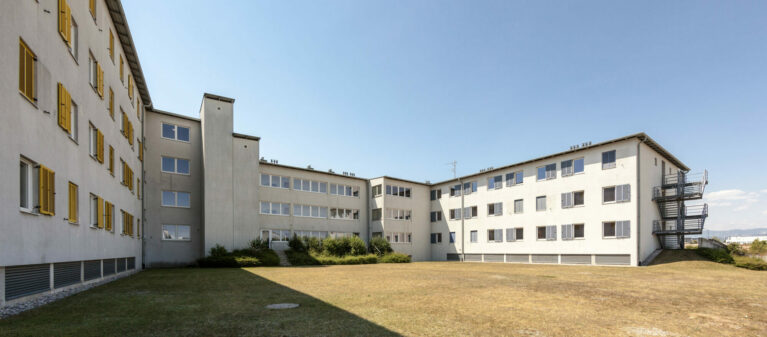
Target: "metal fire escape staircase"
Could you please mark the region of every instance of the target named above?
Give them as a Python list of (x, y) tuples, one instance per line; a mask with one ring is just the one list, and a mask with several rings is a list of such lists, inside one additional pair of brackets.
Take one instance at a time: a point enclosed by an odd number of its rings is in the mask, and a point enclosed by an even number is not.
[(680, 171), (675, 174), (664, 175), (660, 186), (656, 186), (653, 191), (653, 199), (656, 203), (660, 212), (661, 220), (655, 220), (653, 224), (653, 232), (657, 237), (663, 249), (684, 249), (684, 235), (701, 234), (708, 214), (708, 204), (687, 205), (685, 201), (699, 200), (703, 198), (704, 189), (708, 182), (707, 171), (695, 174), (690, 174)]

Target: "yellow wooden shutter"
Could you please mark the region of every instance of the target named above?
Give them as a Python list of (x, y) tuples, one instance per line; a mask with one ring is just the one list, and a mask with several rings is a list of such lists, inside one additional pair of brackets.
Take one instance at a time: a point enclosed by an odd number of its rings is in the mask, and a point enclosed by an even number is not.
[(104, 75), (103, 70), (100, 65), (100, 63), (97, 63), (97, 67), (98, 73), (97, 82), (98, 92), (99, 96), (103, 99), (104, 92), (104, 88), (103, 75)]
[(72, 18), (70, 5), (66, 4), (66, 37), (65, 39), (70, 48), (72, 47)]
[(132, 146), (134, 143), (134, 139), (133, 134), (134, 136), (134, 131), (133, 126), (131, 122), (128, 122), (129, 129), (128, 132), (128, 140), (130, 145)]
[(94, 19), (96, 18), (96, 0), (89, 0), (89, 10), (91, 14)]
[(68, 41), (67, 18), (68, 11), (67, 8), (68, 6), (65, 0), (58, 0), (58, 24), (59, 32), (62, 37), (65, 41)]
[(103, 133), (99, 130), (97, 130), (97, 158), (100, 163), (104, 163), (104, 137)]
[(47, 196), (49, 200), (48, 202), (50, 215), (55, 215), (55, 172), (48, 170), (48, 194)]
[(70, 223), (78, 223), (78, 186), (69, 181), (69, 211), (68, 218)]
[(104, 202), (102, 198), (101, 197), (97, 197), (97, 227), (103, 230), (104, 226), (105, 219), (104, 208)]
[(19, 54), (19, 91), (26, 95), (26, 78), (25, 74), (26, 66), (26, 59), (27, 49), (24, 43), (20, 39)]
[(112, 118), (114, 118), (114, 94), (113, 90), (110, 85), (109, 90), (109, 113)]
[(34, 84), (34, 73), (35, 55), (24, 42), (20, 38), (19, 71), (19, 91), (25, 95), (31, 101), (36, 101), (34, 93), (35, 89)]
[(47, 215), (55, 215), (55, 173), (43, 165), (39, 165), (39, 170), (38, 185), (39, 189), (38, 193), (39, 207), (39, 213)]
[(114, 149), (110, 144), (109, 149), (109, 164), (108, 168), (111, 174), (114, 176)]
[(124, 80), (124, 74), (123, 67), (124, 63), (122, 55), (119, 55), (119, 74), (121, 82), (125, 81)]
[(112, 227), (114, 220), (113, 221), (114, 213), (114, 208), (112, 204), (106, 201), (105, 202), (105, 229), (108, 231), (112, 231)]
[(128, 89), (129, 97), (132, 101), (133, 97), (133, 87), (132, 76), (130, 75), (128, 75)]
[(109, 33), (109, 52), (110, 58), (113, 62), (114, 60), (114, 37), (113, 33), (110, 28)]
[(60, 83), (58, 83), (58, 96), (58, 123), (60, 127), (68, 132), (71, 132), (71, 99), (69, 94), (65, 87)]
[(65, 99), (65, 107), (66, 129), (68, 133), (71, 133), (72, 129), (71, 112), (71, 96), (69, 92), (64, 87)]
[(143, 162), (143, 143), (140, 141), (138, 141), (139, 152), (139, 156), (138, 157), (141, 162)]

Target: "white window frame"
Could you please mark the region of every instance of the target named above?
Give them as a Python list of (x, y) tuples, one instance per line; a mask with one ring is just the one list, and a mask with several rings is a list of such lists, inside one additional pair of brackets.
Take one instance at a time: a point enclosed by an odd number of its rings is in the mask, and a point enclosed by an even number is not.
[[(624, 220), (622, 221), (606, 221), (602, 222), (602, 231), (603, 239), (627, 239), (631, 237), (631, 226), (629, 220)], [(614, 223), (614, 234), (616, 235), (610, 236), (605, 236), (604, 225), (608, 223)]]
[[(89, 224), (91, 228), (98, 228), (98, 198), (100, 198), (96, 195), (91, 193), (89, 196), (90, 215)], [(104, 216), (103, 213), (102, 216)]]
[(478, 231), (476, 230), (471, 230), (470, 233), (470, 243), (477, 243), (478, 241)]
[[(19, 188), (19, 207), (20, 211), (31, 214), (35, 213), (35, 209), (34, 200), (36, 199), (34, 194), (37, 189), (35, 186), (36, 179), (34, 179), (35, 175), (35, 163), (23, 157), (20, 157), (19, 178), (20, 187)], [(24, 168), (26, 176), (26, 186), (25, 190), (26, 198), (26, 203), (25, 203), (27, 207), (23, 207), (21, 204), (22, 199), (21, 190), (21, 165), (22, 163), (27, 166)]]
[[(536, 196), (536, 212), (542, 212), (547, 210), (547, 198), (544, 194), (544, 196)], [(539, 205), (538, 200), (542, 197), (544, 201), (543, 205), (543, 209), (539, 209)]]
[[(518, 171), (507, 173), (505, 178), (506, 180), (506, 187), (521, 185), (524, 183), (524, 174), (522, 170)], [(522, 177), (522, 182), (517, 183), (517, 179), (518, 175)], [(509, 176), (511, 176), (511, 179), (509, 179)]]
[[(189, 127), (181, 126), (176, 124), (165, 122), (161, 122), (160, 135), (162, 139), (172, 140), (181, 142), (186, 143), (190, 143), (191, 138), (191, 128)], [(174, 137), (173, 138), (167, 137), (164, 136), (163, 131), (163, 125), (168, 125), (173, 126)], [(188, 140), (182, 140), (178, 138), (178, 130), (179, 128), (183, 128), (188, 130), (189, 137), (190, 139)]]
[[(286, 176), (274, 175), (266, 173), (262, 173), (260, 176), (259, 181), (260, 186), (267, 187), (287, 189), (290, 189), (291, 183), (290, 185), (291, 178)], [(268, 177), (269, 182), (264, 186), (264, 177)], [(272, 184), (276, 178), (279, 186), (273, 186)], [(287, 180), (287, 187), (283, 186), (284, 180)]]
[[(556, 241), (557, 239), (557, 226), (555, 225), (547, 225), (543, 226), (536, 226), (536, 240), (541, 241)], [(538, 231), (540, 228), (544, 228), (545, 226), (545, 238), (542, 238), (544, 239), (538, 237)]]
[[(162, 207), (183, 208), (191, 208), (191, 192), (180, 191), (162, 190), (161, 193), (161, 205)], [(178, 196), (180, 193), (184, 193), (189, 195), (189, 201), (190, 205), (188, 206), (179, 206), (179, 200)], [(174, 197), (174, 205), (166, 205), (164, 202), (163, 193), (168, 192), (173, 193)]]
[[(502, 216), (503, 214), (503, 204), (502, 202), (499, 202), (495, 203), (489, 203), (487, 206), (488, 213), (486, 214), (489, 216)], [(490, 209), (491, 205), (493, 209), (493, 213), (490, 213)]]
[[(524, 239), (524, 228), (522, 227), (513, 227), (509, 228), (506, 228), (506, 242), (510, 242), (523, 241)], [(522, 239), (518, 238), (517, 231), (518, 230), (522, 230), (523, 235)]]
[[(617, 166), (617, 151), (615, 150), (609, 150), (611, 151), (606, 151), (602, 152), (602, 156), (601, 160), (602, 168), (603, 170), (616, 168)], [(606, 153), (610, 153), (610, 152), (614, 153), (613, 158), (614, 156), (614, 160), (611, 162), (607, 162), (607, 164), (604, 160), (604, 156)]]
[[(191, 241), (192, 233), (190, 225), (176, 224), (161, 224), (161, 241), (175, 241), (186, 242)], [(189, 238), (179, 239), (177, 234), (178, 232), (178, 227), (187, 227), (189, 234)], [(165, 238), (166, 225), (169, 229), (173, 227), (173, 237), (177, 238)]]
[[(503, 185), (503, 175), (495, 175), (497, 176), (492, 176), (487, 178), (487, 189), (490, 190), (495, 190), (502, 189)], [(501, 178), (497, 180), (496, 182), (496, 178)], [(492, 183), (492, 188), (491, 186)]]
[[(626, 203), (631, 201), (631, 184), (623, 184), (621, 185), (606, 186), (602, 188), (602, 203), (605, 204)], [(605, 201), (605, 190), (610, 189), (611, 187), (613, 190), (613, 201)]]
[[(499, 243), (504, 241), (504, 236), (503, 229), (488, 229), (487, 232), (487, 242), (489, 243), (493, 242), (497, 242)], [(492, 231), (493, 237), (491, 241), (490, 235)]]
[[(175, 174), (180, 175), (184, 175), (188, 176), (191, 175), (191, 160), (183, 158), (172, 157), (168, 156), (161, 156), (161, 172), (164, 173)], [(163, 159), (165, 158), (169, 158), (174, 160), (174, 171), (166, 171), (163, 167)], [(187, 173), (183, 173), (178, 171), (178, 167), (179, 167), (178, 163), (180, 160), (184, 160), (188, 162), (189, 172)]]

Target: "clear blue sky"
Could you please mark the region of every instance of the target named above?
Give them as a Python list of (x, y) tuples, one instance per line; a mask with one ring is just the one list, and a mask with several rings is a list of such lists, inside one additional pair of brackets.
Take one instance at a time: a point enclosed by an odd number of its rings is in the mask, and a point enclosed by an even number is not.
[(644, 130), (694, 170), (710, 170), (711, 228), (767, 227), (767, 155), (767, 1), (651, 1), (647, 2), (583, 1), (153, 1), (128, 0), (123, 2), (155, 108), (197, 117), (202, 93), (209, 92), (235, 98), (235, 131), (262, 137), (261, 154), (285, 164), (353, 172), (362, 177), (390, 175), (409, 179), (439, 181), (453, 176), (447, 163), (457, 159), (459, 175), (568, 149), (570, 145), (587, 141), (597, 142)]

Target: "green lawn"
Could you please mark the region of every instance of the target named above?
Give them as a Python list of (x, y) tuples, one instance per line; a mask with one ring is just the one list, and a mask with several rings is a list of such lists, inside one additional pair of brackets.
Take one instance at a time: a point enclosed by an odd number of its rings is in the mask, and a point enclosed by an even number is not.
[[(399, 335), (471, 335), (475, 336), (510, 335), (566, 336), (570, 335), (681, 336), (764, 336), (767, 331), (767, 272), (752, 271), (701, 260), (693, 252), (663, 253), (654, 266), (640, 268), (427, 262), (421, 263), (279, 268), (149, 270), (5, 320), (0, 320), (0, 335), (62, 335), (85, 336), (121, 335)], [(282, 302), (300, 303), (301, 308), (279, 311), (265, 310), (264, 305)]]

